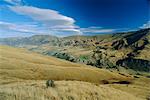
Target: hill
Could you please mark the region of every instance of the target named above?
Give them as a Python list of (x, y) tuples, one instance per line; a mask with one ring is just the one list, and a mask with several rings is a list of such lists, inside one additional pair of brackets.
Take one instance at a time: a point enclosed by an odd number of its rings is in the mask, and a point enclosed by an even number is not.
[[(23, 49), (15, 48), (7, 46), (0, 46), (0, 100), (22, 100), (26, 99), (31, 100), (42, 100), (40, 99), (49, 100), (81, 100), (85, 99), (90, 100), (114, 100), (119, 99), (124, 100), (128, 99), (129, 100), (143, 100), (149, 96), (149, 92), (150, 88), (149, 86), (150, 80), (147, 78), (141, 77), (136, 79), (131, 75), (127, 74), (123, 74), (115, 72), (111, 72), (104, 69), (100, 69), (82, 64), (78, 64), (70, 62), (56, 58), (39, 54)], [(47, 89), (45, 83), (47, 79), (51, 79), (55, 80), (55, 87)], [(135, 76), (138, 77), (140, 76)]]
[(136, 72), (138, 71), (143, 72), (150, 72), (150, 29), (141, 29), (143, 30), (129, 32), (110, 34), (105, 35), (105, 34), (93, 36), (72, 36), (61, 38), (56, 37), (47, 35), (36, 35), (31, 37), (19, 38), (10, 38), (0, 39), (0, 44), (4, 45), (8, 45), (18, 47), (26, 48), (29, 50), (40, 53), (46, 55), (52, 56), (63, 59), (73, 62), (85, 64), (93, 66), (100, 68), (114, 69), (118, 70), (122, 69), (122, 67), (126, 69), (131, 69)]
[(22, 49), (14, 48), (6, 46), (0, 46), (0, 69), (1, 69), (0, 72), (2, 74), (0, 77), (2, 79), (13, 78), (29, 80), (44, 80), (48, 79), (61, 80), (72, 80), (85, 81), (97, 83), (101, 83), (103, 79), (110, 81), (114, 81), (130, 79), (130, 78), (120, 75), (116, 73), (113, 73), (109, 71), (102, 69), (100, 69), (85, 65), (72, 63), (67, 61), (52, 57), (45, 56)]
[(49, 43), (53, 43), (54, 41), (54, 43), (58, 41), (59, 38), (58, 38), (54, 36), (46, 35), (34, 35), (36, 36), (28, 37), (18, 37), (8, 38), (4, 38), (0, 39), (0, 44), (5, 44), (14, 46), (18, 46), (21, 45), (19, 46), (24, 45), (40, 45)]

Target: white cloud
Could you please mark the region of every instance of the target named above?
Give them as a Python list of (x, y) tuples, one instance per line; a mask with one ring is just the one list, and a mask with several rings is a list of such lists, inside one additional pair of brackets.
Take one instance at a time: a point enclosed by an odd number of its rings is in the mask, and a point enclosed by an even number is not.
[(148, 21), (145, 25), (144, 23), (142, 27), (139, 27), (143, 29), (146, 28), (150, 28), (150, 21)]
[(111, 33), (116, 31), (116, 29), (104, 29), (101, 27), (89, 27), (87, 28), (81, 28), (80, 30), (84, 33)]
[(29, 6), (14, 6), (12, 7), (11, 5), (10, 9), (15, 12), (22, 15), (26, 15), (37, 21), (40, 21), (52, 26), (61, 25), (71, 25), (75, 22), (74, 19), (71, 18), (63, 15), (59, 14), (59, 12), (53, 10), (47, 9), (43, 9), (35, 7)]
[(73, 18), (65, 16), (54, 10), (49, 9), (45, 9), (29, 6), (9, 6), (10, 9), (15, 12), (21, 15), (29, 16), (31, 18), (35, 21), (38, 22), (42, 23), (42, 25), (52, 31), (53, 29), (53, 32), (56, 31), (54, 32), (59, 31), (68, 31), (72, 32), (71, 31), (75, 34), (82, 34), (82, 32), (78, 29), (79, 27), (74, 24), (75, 22), (75, 20)]
[(43, 27), (39, 27), (38, 25), (34, 24), (17, 24), (5, 22), (2, 22), (1, 20), (0, 25), (0, 30), (8, 32), (8, 31), (13, 32), (28, 33), (41, 34), (45, 32), (48, 33), (48, 30)]
[[(77, 35), (77, 33), (79, 33), (83, 32), (83, 34), (90, 33), (90, 34), (94, 33), (92, 34), (99, 33), (111, 33), (116, 31), (118, 29), (104, 29), (100, 27), (96, 27), (82, 28), (77, 27), (73, 26), (70, 27), (66, 26), (68, 27), (62, 26), (54, 26), (49, 28), (42, 25), (38, 23), (14, 23), (4, 22), (0, 21), (0, 31), (1, 31), (0, 33), (5, 33), (5, 36), (8, 32), (10, 34), (14, 34), (15, 37), (17, 32), (17, 35), (19, 36), (24, 35), (26, 33), (28, 36), (30, 32), (32, 35), (43, 34), (43, 35), (46, 34), (59, 36), (64, 37), (62, 36)], [(18, 35), (19, 34), (20, 32), (20, 35)]]
[(3, 0), (6, 2), (10, 4), (17, 5), (22, 5), (23, 1), (24, 0)]
[[(62, 36), (77, 35), (75, 34), (80, 33), (80, 31), (75, 29), (69, 28), (71, 29), (67, 28), (68, 29), (64, 28), (62, 28), (58, 29), (60, 28), (49, 29), (49, 28), (42, 25), (38, 23), (13, 23), (0, 21), (0, 37), (8, 36), (6, 35), (8, 34), (10, 36), (22, 36), (20, 35), (24, 36), (39, 35), (37, 34), (44, 35), (46, 34), (58, 36), (64, 37)], [(1, 35), (2, 34), (4, 35)]]

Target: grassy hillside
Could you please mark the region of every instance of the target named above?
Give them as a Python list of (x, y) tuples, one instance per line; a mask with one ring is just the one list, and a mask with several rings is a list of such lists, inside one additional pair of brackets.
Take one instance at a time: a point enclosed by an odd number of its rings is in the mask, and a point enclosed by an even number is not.
[[(150, 92), (150, 85), (149, 87), (150, 79), (141, 77), (137, 79), (130, 75), (126, 74), (119, 74), (115, 72), (111, 72), (104, 69), (100, 69), (86, 65), (73, 63), (63, 60), (48, 56), (44, 56), (39, 54), (22, 49), (5, 46), (0, 46), (0, 100), (145, 100), (149, 96)], [(47, 79), (51, 79), (55, 80), (55, 87), (47, 89), (45, 83)], [(131, 84), (121, 84), (122, 81), (131, 82)], [(107, 82), (109, 84), (103, 84)]]
[(1, 72), (0, 78), (2, 79), (6, 79), (11, 77), (16, 78), (30, 80), (43, 80), (47, 79), (62, 80), (80, 80), (84, 81), (95, 82), (99, 83), (104, 79), (110, 81), (123, 80), (130, 79), (127, 77), (125, 77), (115, 73), (110, 72), (106, 70), (95, 68), (89, 66), (78, 64), (73, 63), (63, 60), (62, 60), (52, 57), (45, 56), (31, 52), (27, 51), (23, 49), (14, 48), (5, 46), (0, 46), (0, 74)]
[(79, 63), (83, 63), (89, 65), (90, 65), (101, 68), (106, 68), (119, 70), (121, 66), (122, 67), (123, 67), (130, 70), (131, 69), (135, 71), (146, 72), (150, 72), (150, 29), (140, 29), (142, 30), (128, 32), (112, 34), (104, 34), (93, 36), (72, 36), (61, 38), (56, 37), (48, 35), (37, 35), (29, 37), (19, 38), (10, 38), (0, 39), (0, 44), (7, 45), (9, 45), (17, 47), (22, 47), (27, 49), (31, 51), (37, 52), (42, 54), (52, 56), (63, 59), (73, 62)]

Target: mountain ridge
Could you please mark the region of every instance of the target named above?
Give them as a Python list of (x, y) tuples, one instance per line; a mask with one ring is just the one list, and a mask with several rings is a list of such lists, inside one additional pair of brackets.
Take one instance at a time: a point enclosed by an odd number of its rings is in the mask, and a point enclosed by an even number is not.
[[(104, 35), (90, 36), (72, 36), (60, 38), (54, 36), (46, 35), (37, 35), (29, 37), (21, 38), (14, 38), (0, 39), (0, 44), (13, 46), (18, 47), (26, 48), (32, 51), (33, 51), (46, 55), (54, 56), (58, 58), (64, 59), (73, 62), (81, 63), (94, 66), (101, 68), (101, 67), (112, 68), (116, 68), (116, 69), (120, 68), (119, 66), (135, 70), (136, 71), (143, 71), (150, 72), (150, 66), (149, 68), (150, 62), (150, 53), (148, 53), (150, 49), (150, 28), (146, 29), (142, 29), (142, 30), (123, 33), (108, 34)], [(133, 67), (136, 62), (136, 65), (139, 65), (136, 70), (136, 67)], [(143, 70), (141, 68), (147, 68)]]

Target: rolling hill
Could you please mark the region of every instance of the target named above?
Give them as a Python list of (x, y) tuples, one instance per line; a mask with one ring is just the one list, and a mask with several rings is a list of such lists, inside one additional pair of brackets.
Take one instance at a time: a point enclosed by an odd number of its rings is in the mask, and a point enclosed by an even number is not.
[(5, 81), (8, 77), (8, 79), (12, 77), (13, 78), (29, 80), (44, 80), (48, 79), (61, 80), (72, 80), (85, 81), (97, 83), (101, 83), (103, 79), (110, 81), (126, 80), (130, 79), (130, 77), (126, 77), (103, 69), (100, 69), (85, 65), (72, 63), (67, 61), (52, 57), (40, 55), (40, 54), (35, 53), (22, 49), (14, 48), (6, 46), (1, 46), (0, 49), (0, 70), (1, 75), (0, 78), (3, 79), (4, 77)]
[[(25, 49), (15, 48), (7, 46), (0, 46), (0, 100), (27, 100), (25, 99), (32, 100), (69, 100), (85, 100), (83, 99), (90, 100), (114, 100), (118, 99), (123, 100), (143, 100), (149, 96), (149, 92), (150, 88), (149, 86), (150, 80), (147, 78), (141, 77), (137, 79), (132, 76), (128, 74), (122, 74), (115, 72), (111, 72), (104, 69), (100, 69), (82, 64), (78, 64), (70, 62), (56, 58), (39, 54), (29, 51)], [(55, 88), (46, 88), (45, 82), (49, 79), (55, 80)], [(131, 82), (131, 84), (123, 84), (119, 82)], [(129, 94), (127, 92), (130, 90)]]

